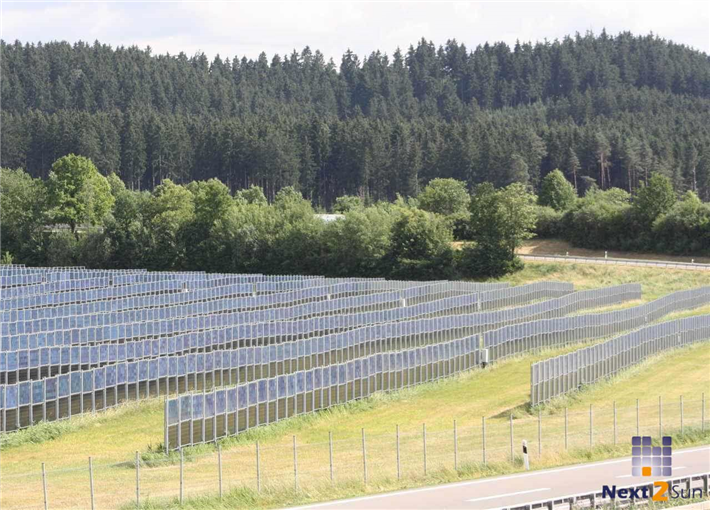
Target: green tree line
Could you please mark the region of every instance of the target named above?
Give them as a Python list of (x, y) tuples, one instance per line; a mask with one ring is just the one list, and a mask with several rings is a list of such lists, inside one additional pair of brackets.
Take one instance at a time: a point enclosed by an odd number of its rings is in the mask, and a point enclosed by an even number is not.
[(202, 270), (214, 272), (257, 272), (271, 274), (319, 274), (337, 276), (379, 276), (404, 279), (432, 279), (499, 276), (522, 268), (515, 249), (532, 236), (565, 238), (576, 246), (601, 249), (650, 250), (672, 254), (710, 254), (710, 205), (702, 202), (692, 190), (679, 197), (668, 177), (656, 172), (634, 196), (619, 188), (601, 189), (593, 183), (581, 198), (560, 170), (553, 170), (542, 180), (538, 196), (520, 182), (496, 189), (491, 183), (478, 184), (470, 194), (465, 182), (452, 179), (433, 179), (417, 197), (397, 197), (395, 201), (368, 202), (355, 195), (337, 197), (333, 209), (339, 216), (334, 221), (325, 221), (309, 200), (293, 187), (283, 187), (270, 202), (261, 187), (253, 186), (233, 192), (217, 178), (180, 185), (167, 178), (151, 191), (130, 190), (114, 173), (104, 178), (90, 159), (72, 154), (55, 161), (47, 179), (33, 178), (22, 170), (0, 169), (0, 222), (0, 248), (6, 260), (33, 265), (82, 265), (99, 268), (143, 267), (155, 270)]
[[(121, 268), (142, 267), (155, 270), (204, 270), (214, 272), (257, 272), (275, 274), (315, 274), (347, 276), (381, 276), (404, 279), (434, 279), (501, 275), (522, 267), (513, 250), (531, 235), (535, 222), (534, 195), (519, 182), (498, 190), (488, 183), (477, 187), (472, 199), (464, 182), (451, 179), (434, 179), (417, 198), (398, 198), (393, 202), (366, 203), (357, 196), (337, 197), (335, 208), (341, 216), (329, 223), (316, 214), (311, 202), (292, 187), (281, 188), (271, 202), (257, 185), (233, 193), (219, 180), (194, 181), (182, 186), (167, 178), (150, 192), (130, 190), (114, 173), (104, 178), (90, 159), (72, 154), (56, 160), (47, 180), (32, 177), (22, 170), (0, 169), (0, 220), (2, 224), (0, 243), (6, 260), (33, 265), (81, 265), (98, 268)], [(455, 231), (472, 240), (463, 251), (454, 249)]]
[(668, 177), (677, 193), (694, 192), (702, 200), (710, 200), (710, 61), (706, 54), (653, 36), (636, 36), (625, 32), (612, 37), (604, 32), (539, 43), (487, 44), (471, 49), (453, 39), (438, 47), (426, 39), (390, 56), (378, 50), (362, 59), (348, 50), (337, 64), (309, 48), (285, 56), (261, 54), (257, 59), (155, 54), (149, 49), (114, 47), (99, 43), (0, 43), (0, 92), (3, 96), (1, 149), (5, 167), (25, 169), (30, 176), (47, 178), (54, 162), (69, 153), (89, 157), (104, 176), (116, 174), (130, 190), (153, 190), (168, 179), (179, 184), (218, 178), (233, 192), (258, 185), (271, 203), (282, 188), (293, 187), (317, 207), (332, 208), (338, 196), (356, 196), (370, 203), (418, 195), (433, 178), (451, 178), (465, 182), (469, 191), (487, 181), (499, 188), (518, 182), (539, 191), (544, 176), (559, 168), (581, 197), (594, 183), (603, 191), (616, 186), (635, 196), (655, 172)]

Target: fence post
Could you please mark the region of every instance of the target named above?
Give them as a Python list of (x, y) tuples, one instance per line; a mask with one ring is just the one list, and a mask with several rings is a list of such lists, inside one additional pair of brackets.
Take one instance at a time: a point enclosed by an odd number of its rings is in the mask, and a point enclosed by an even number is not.
[(221, 445), (218, 444), (218, 454), (219, 488), (219, 495), (221, 501), (223, 498), (223, 479), (222, 460), (222, 456)]
[(538, 409), (538, 453), (539, 457), (541, 457), (542, 451), (542, 445), (541, 424), (541, 411), (542, 410)]
[(684, 428), (684, 422), (683, 397), (684, 396), (680, 395), (680, 428), (681, 434), (683, 434)]
[(613, 444), (616, 445), (617, 443), (617, 416), (616, 401), (613, 401)]
[(400, 456), (400, 450), (399, 431), (399, 427), (397, 423), (396, 428), (396, 459), (397, 475), (397, 479), (399, 480), (401, 479)]
[(294, 480), (294, 486), (295, 490), (298, 490), (298, 473), (297, 450), (296, 437), (297, 436), (293, 435), (293, 458)]
[(662, 396), (659, 396), (659, 437), (662, 437), (663, 433), (662, 432), (663, 429), (662, 424)]
[(701, 425), (701, 429), (704, 434), (705, 430), (705, 394), (703, 391), (702, 395), (701, 414), (701, 419), (702, 423)]
[(179, 484), (179, 500), (181, 506), (183, 504), (184, 496), (184, 452), (182, 448), (180, 448), (180, 469), (179, 473), (180, 477)]
[(640, 436), (640, 416), (639, 418), (640, 410), (639, 400), (637, 397), (636, 402), (636, 422), (637, 436)]
[(331, 484), (334, 480), (333, 471), (333, 448), (332, 431), (329, 431), (329, 460), (330, 474), (330, 478)]
[(426, 426), (424, 422), (423, 427), (423, 460), (424, 474), (426, 477), (427, 471), (427, 454), (426, 433)]
[(90, 486), (91, 508), (93, 510), (95, 509), (94, 488), (93, 471), (93, 463), (91, 455), (89, 458), (89, 468)]
[(482, 453), (484, 467), (487, 463), (486, 456), (486, 433), (485, 416), (483, 416), (482, 419)]
[(593, 446), (593, 417), (592, 404), (590, 404), (589, 415), (589, 432), (590, 446), (590, 450)]
[(568, 448), (568, 411), (567, 407), (565, 407), (564, 412), (564, 438), (565, 450), (569, 449)]
[(136, 481), (136, 507), (139, 508), (140, 506), (140, 466), (139, 453), (137, 450), (135, 453), (135, 459)]
[(259, 443), (260, 442), (256, 441), (256, 463), (257, 485), (257, 492), (259, 492), (260, 494), (261, 488), (260, 464), (260, 456)]
[(457, 423), (455, 419), (453, 423), (454, 445), (454, 467), (455, 471), (458, 471), (458, 448), (457, 427)]
[(44, 510), (48, 510), (48, 504), (47, 483), (46, 476), (45, 463), (41, 463), (42, 477), (43, 488), (44, 506)]
[(164, 448), (167, 456), (169, 452), (169, 444), (168, 421), (168, 401), (166, 395), (164, 402)]
[(514, 461), (514, 451), (513, 442), (514, 438), (513, 425), (513, 416), (511, 412), (510, 417), (510, 455), (511, 463), (515, 462)]
[(367, 471), (366, 452), (366, 448), (365, 431), (363, 427), (362, 430), (362, 447), (363, 463), (363, 467), (364, 483), (367, 484)]

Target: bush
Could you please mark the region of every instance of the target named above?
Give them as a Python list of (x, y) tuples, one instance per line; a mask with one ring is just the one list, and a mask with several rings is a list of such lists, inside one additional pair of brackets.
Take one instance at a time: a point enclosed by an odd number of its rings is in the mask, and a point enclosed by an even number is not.
[(675, 203), (667, 213), (659, 217), (653, 225), (653, 234), (656, 248), (678, 254), (708, 253), (710, 249), (710, 208), (707, 204), (703, 204), (695, 193), (688, 191), (681, 201)]
[(604, 249), (621, 248), (630, 237), (628, 221), (631, 215), (630, 195), (622, 190), (614, 188), (605, 191), (591, 190), (583, 198), (578, 200), (574, 207), (564, 214), (563, 222), (563, 233), (566, 239), (576, 246), (593, 249)]
[(459, 274), (464, 277), (480, 279), (481, 278), (498, 278), (523, 269), (524, 265), (521, 259), (516, 256), (511, 257), (508, 248), (502, 245), (497, 246), (491, 245), (467, 245), (457, 253), (456, 262), (456, 267)]
[(540, 238), (557, 238), (562, 236), (564, 231), (562, 221), (563, 221), (564, 213), (547, 206), (537, 206), (535, 209), (536, 222), (535, 233)]

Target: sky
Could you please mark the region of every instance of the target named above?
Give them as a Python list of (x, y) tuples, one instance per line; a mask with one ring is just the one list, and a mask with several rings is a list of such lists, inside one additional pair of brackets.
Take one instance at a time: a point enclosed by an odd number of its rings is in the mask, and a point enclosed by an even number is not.
[(710, 1), (625, 2), (619, 1), (538, 2), (534, 1), (510, 2), (375, 2), (317, 2), (313, 1), (283, 2), (42, 2), (1, 0), (1, 36), (5, 41), (44, 42), (54, 40), (100, 42), (118, 46), (150, 46), (155, 54), (184, 52), (189, 56), (202, 51), (209, 56), (256, 58), (263, 51), (270, 57), (277, 53), (283, 55), (308, 46), (338, 63), (348, 48), (362, 57), (378, 49), (391, 55), (398, 46), (405, 50), (423, 37), (441, 46), (449, 39), (457, 39), (471, 49), (486, 42), (503, 41), (509, 43), (560, 39), (568, 34), (606, 31), (610, 34), (626, 31), (643, 35), (652, 33), (710, 54)]

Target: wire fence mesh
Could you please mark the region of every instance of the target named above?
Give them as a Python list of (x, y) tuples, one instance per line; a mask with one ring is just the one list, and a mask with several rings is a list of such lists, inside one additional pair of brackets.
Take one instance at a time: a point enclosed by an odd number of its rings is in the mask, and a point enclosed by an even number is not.
[[(511, 461), (519, 466), (521, 461), (521, 442), (526, 439), (532, 468), (572, 461), (565, 454), (589, 452), (591, 448), (630, 445), (631, 435), (648, 435), (654, 437), (702, 432), (710, 428), (704, 395), (672, 401), (639, 401), (637, 406), (618, 407), (614, 405), (580, 410), (552, 409), (538, 415), (512, 416), (500, 415), (473, 423), (458, 422), (447, 429), (426, 429), (425, 425), (400, 427), (386, 434), (370, 435), (364, 430), (365, 448), (361, 435), (340, 439), (336, 437), (319, 442), (301, 444), (295, 436), (295, 456), (293, 438), (289, 437), (279, 443), (259, 444), (240, 444), (224, 451), (183, 455), (182, 463), (174, 457), (148, 463), (141, 461), (137, 470), (135, 460), (115, 464), (101, 463), (99, 458), (93, 459), (93, 497), (96, 508), (114, 508), (157, 499), (176, 500), (208, 495), (218, 496), (221, 487), (224, 494), (233, 489), (249, 489), (253, 491), (306, 490), (331, 484), (377, 484), (402, 478), (415, 479), (447, 472), (481, 469), (485, 466), (510, 466)], [(70, 469), (53, 469), (48, 465), (45, 475), (48, 508), (91, 508), (91, 488), (88, 458), (86, 464)], [(5, 509), (44, 508), (43, 476), (40, 469), (29, 473), (1, 476), (0, 506)]]

